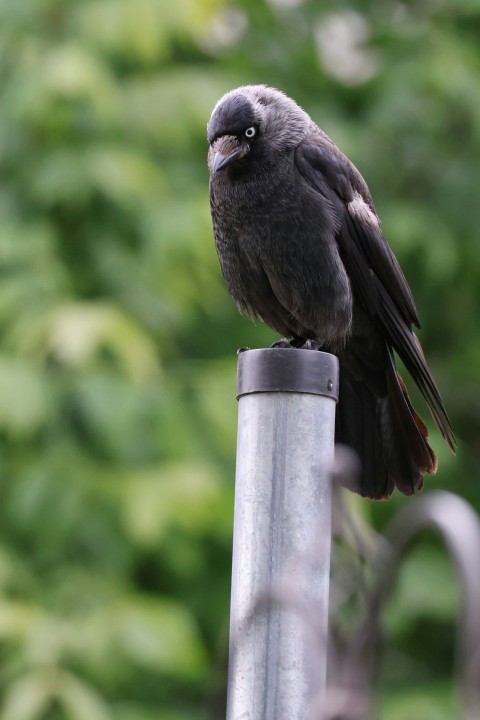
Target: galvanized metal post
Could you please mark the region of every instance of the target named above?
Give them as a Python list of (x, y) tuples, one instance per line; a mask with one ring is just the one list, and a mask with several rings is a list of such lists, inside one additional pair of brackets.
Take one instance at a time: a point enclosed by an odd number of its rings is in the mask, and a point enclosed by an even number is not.
[[(282, 348), (245, 351), (239, 355), (238, 376), (239, 413), (234, 527), (227, 720), (319, 720), (325, 689), (328, 602), (331, 532), (331, 498), (330, 475), (333, 464), (335, 407), (338, 396), (338, 361), (334, 356), (317, 351)], [(311, 623), (313, 617), (315, 621), (315, 633)]]

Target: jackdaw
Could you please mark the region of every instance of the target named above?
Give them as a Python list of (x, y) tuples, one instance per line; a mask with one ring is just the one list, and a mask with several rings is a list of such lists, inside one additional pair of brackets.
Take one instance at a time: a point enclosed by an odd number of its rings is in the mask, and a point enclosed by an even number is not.
[(362, 461), (361, 479), (354, 489), (371, 498), (389, 498), (395, 487), (408, 496), (423, 487), (423, 474), (437, 471), (437, 457), (427, 441), (428, 430), (412, 405), (405, 384), (396, 369), (393, 351), (397, 352), (427, 402), (439, 430), (453, 451), (456, 445), (449, 418), (412, 326), (420, 327), (411, 291), (395, 256), (383, 236), (369, 189), (359, 171), (299, 105), (280, 91), (264, 85), (250, 85), (230, 91), (215, 106), (208, 127), (211, 209), (216, 247), (226, 284), (240, 312), (252, 318), (259, 318), (297, 347), (319, 349), (337, 354), (340, 362), (340, 398), (337, 410), (336, 440), (356, 449)]

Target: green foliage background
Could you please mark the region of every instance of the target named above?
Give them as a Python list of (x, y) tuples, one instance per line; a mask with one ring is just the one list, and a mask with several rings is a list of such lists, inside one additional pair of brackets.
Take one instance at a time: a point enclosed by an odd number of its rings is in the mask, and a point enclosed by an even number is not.
[[(0, 3), (0, 713), (2, 720), (197, 720), (222, 716), (221, 695), (227, 640), (236, 412), (234, 395), (236, 347), (270, 344), (274, 335), (239, 318), (224, 289), (215, 254), (209, 217), (205, 127), (214, 103), (226, 89), (253, 81), (277, 85), (297, 99), (361, 169), (372, 189), (385, 231), (413, 287), (424, 326), (420, 337), (445, 397), (460, 444), (455, 459), (432, 431), (440, 462), (439, 475), (426, 484), (458, 491), (479, 508), (480, 403), (478, 369), (480, 362), (480, 263), (478, 219), (480, 180), (480, 3), (476, 0), (346, 0), (338, 2), (263, 0), (18, 0)], [(408, 562), (388, 614), (390, 639), (383, 676), (381, 718), (387, 720), (441, 720), (454, 717), (451, 677), (456, 596), (452, 571), (441, 547), (425, 542)], [(353, 500), (357, 512), (379, 529), (406, 499), (398, 497), (386, 505)]]

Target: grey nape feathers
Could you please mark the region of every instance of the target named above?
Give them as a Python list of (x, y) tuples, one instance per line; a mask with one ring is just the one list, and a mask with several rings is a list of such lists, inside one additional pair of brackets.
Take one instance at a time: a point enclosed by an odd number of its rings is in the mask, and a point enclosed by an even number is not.
[(397, 352), (426, 400), (438, 428), (453, 451), (456, 442), (445, 408), (412, 326), (420, 326), (413, 298), (400, 266), (384, 238), (368, 187), (357, 169), (316, 124), (294, 101), (274, 88), (259, 85), (241, 87), (226, 94), (215, 106), (208, 127), (211, 210), (217, 251), (227, 286), (240, 311), (252, 318), (259, 318), (297, 347), (309, 346), (338, 354), (340, 362), (340, 399), (337, 411), (336, 440), (357, 450), (364, 466), (357, 491), (372, 498), (389, 498), (395, 486), (408, 495), (423, 487), (423, 474), (437, 471), (437, 459), (427, 440), (428, 430), (413, 407), (406, 388), (395, 367), (393, 349)]

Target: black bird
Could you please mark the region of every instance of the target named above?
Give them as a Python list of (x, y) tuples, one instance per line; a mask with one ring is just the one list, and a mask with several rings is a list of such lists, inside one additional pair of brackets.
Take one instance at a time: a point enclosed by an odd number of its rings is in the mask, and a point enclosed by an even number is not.
[(293, 347), (310, 347), (338, 354), (340, 362), (340, 399), (337, 411), (336, 440), (354, 448), (359, 453), (363, 468), (359, 484), (353, 489), (370, 498), (389, 498), (395, 487), (408, 496), (423, 487), (423, 474), (437, 471), (437, 457), (427, 441), (428, 430), (412, 405), (405, 384), (396, 369), (393, 349), (397, 352), (427, 402), (439, 430), (453, 451), (456, 445), (449, 418), (412, 326), (420, 326), (411, 290), (394, 255), (383, 236), (369, 189), (358, 170), (302, 108), (280, 91), (263, 85), (241, 87), (226, 94), (215, 106), (208, 127), (211, 211), (217, 252), (228, 289), (242, 314), (259, 319), (290, 340)]

